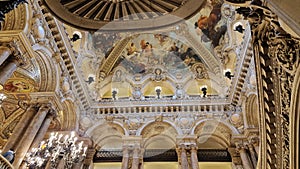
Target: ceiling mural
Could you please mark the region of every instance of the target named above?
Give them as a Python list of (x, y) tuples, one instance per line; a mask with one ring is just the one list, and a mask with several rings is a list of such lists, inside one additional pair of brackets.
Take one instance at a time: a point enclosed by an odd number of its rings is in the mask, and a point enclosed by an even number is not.
[(193, 24), (195, 24), (195, 28), (197, 32), (197, 33), (201, 38), (202, 42), (207, 43), (211, 43), (213, 47), (215, 47), (219, 45), (219, 41), (226, 32), (227, 31), (226, 20), (223, 16), (222, 18), (221, 9), (223, 2), (224, 1), (220, 0), (207, 0), (204, 4), (204, 6), (196, 16), (193, 17), (197, 19), (197, 21)]
[(154, 89), (149, 89), (149, 87), (154, 88), (158, 86), (162, 87), (165, 96), (170, 96), (174, 95), (176, 88), (186, 81), (190, 80), (195, 81), (193, 85), (199, 86), (197, 91), (189, 91), (190, 95), (200, 95), (201, 91), (199, 88), (204, 85), (208, 85), (208, 88), (211, 95), (218, 95), (216, 90), (211, 87), (210, 71), (204, 62), (200, 54), (173, 31), (166, 33), (147, 33), (135, 34), (130, 37), (128, 41), (121, 50), (120, 54), (116, 60), (109, 74), (101, 81), (97, 80), (97, 74), (99, 74), (99, 68), (101, 64), (106, 64), (103, 62), (109, 62), (112, 51), (118, 49), (118, 40), (128, 36), (126, 33), (114, 33), (110, 36), (100, 32), (93, 34), (87, 34), (87, 43), (93, 43), (86, 46), (90, 48), (89, 53), (95, 53), (86, 57), (82, 54), (78, 60), (87, 86), (92, 99), (96, 100), (100, 100), (104, 98), (113, 98), (112, 94), (113, 90), (118, 90), (118, 98), (132, 98), (136, 88), (140, 88), (146, 97), (157, 95)]
[(12, 79), (9, 79), (4, 85), (4, 89), (6, 92), (17, 93), (15, 92), (22, 93), (34, 92), (35, 90), (34, 86), (29, 80), (21, 78), (16, 78)]
[[(79, 31), (71, 27), (66, 26), (68, 33), (80, 32), (83, 38), (73, 44), (74, 50), (78, 52), (77, 63), (89, 94), (91, 101), (99, 101), (104, 98), (109, 99), (113, 98), (113, 90), (117, 91), (119, 98), (142, 98), (140, 97), (134, 97), (136, 91), (151, 96), (156, 95), (155, 90), (148, 87), (160, 86), (164, 88), (165, 96), (175, 95), (177, 91), (178, 87), (190, 96), (201, 96), (203, 92), (201, 88), (205, 87), (209, 96), (219, 96), (223, 97), (227, 95), (231, 82), (224, 77), (223, 71), (228, 70), (234, 73), (236, 65), (237, 57), (234, 50), (230, 50), (231, 45), (240, 45), (242, 37), (239, 32), (235, 32), (232, 28), (227, 27), (232, 23), (228, 19), (233, 16), (231, 7), (224, 5), (222, 0), (207, 0), (202, 5), (197, 14), (185, 22), (187, 26), (187, 34), (178, 26), (158, 31), (125, 32), (117, 31), (111, 32), (100, 30), (96, 32), (89, 32)], [(218, 75), (209, 65), (210, 61), (206, 60), (208, 54), (215, 58), (221, 71)], [(103, 65), (110, 68), (103, 73)], [(197, 41), (197, 45), (189, 41)], [(227, 55), (220, 54), (226, 51)], [(190, 86), (196, 86), (193, 90)], [(185, 83), (189, 80), (189, 84)]]
[(189, 73), (194, 64), (202, 63), (201, 58), (194, 50), (183, 42), (172, 38), (170, 36), (177, 36), (172, 31), (169, 36), (162, 34), (142, 34), (138, 35), (129, 42), (127, 46), (122, 53), (122, 55), (118, 61), (119, 65), (125, 68), (129, 74), (135, 74), (139, 73), (141, 74), (145, 74), (153, 72), (158, 77), (155, 77), (158, 82), (161, 78), (162, 70), (154, 67), (161, 66), (165, 68), (170, 74), (175, 75), (179, 73), (185, 75)]

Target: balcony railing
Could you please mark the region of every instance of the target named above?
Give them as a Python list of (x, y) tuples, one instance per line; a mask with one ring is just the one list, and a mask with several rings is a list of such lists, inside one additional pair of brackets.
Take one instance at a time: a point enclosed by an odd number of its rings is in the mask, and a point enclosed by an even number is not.
[(6, 158), (4, 158), (0, 153), (0, 169), (14, 169), (14, 168)]

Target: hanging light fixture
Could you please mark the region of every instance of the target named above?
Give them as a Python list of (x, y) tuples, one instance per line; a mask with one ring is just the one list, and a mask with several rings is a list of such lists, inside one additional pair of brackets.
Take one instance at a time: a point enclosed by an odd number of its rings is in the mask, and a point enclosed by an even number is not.
[(49, 161), (52, 169), (58, 168), (58, 164), (60, 160), (64, 160), (64, 168), (69, 169), (71, 169), (74, 163), (78, 163), (84, 160), (86, 156), (86, 153), (87, 147), (83, 147), (83, 141), (79, 142), (78, 144), (77, 139), (79, 138), (75, 137), (75, 132), (71, 132), (70, 136), (56, 133), (51, 133), (50, 137), (48, 140), (44, 141), (41, 142), (38, 148), (33, 148), (30, 152), (26, 154), (26, 156), (25, 163), (26, 161), (28, 167), (34, 169), (32, 168), (37, 168), (37, 169), (45, 167), (47, 162)]
[(1, 93), (0, 94), (0, 107), (1, 107), (3, 102), (7, 97), (5, 94)]

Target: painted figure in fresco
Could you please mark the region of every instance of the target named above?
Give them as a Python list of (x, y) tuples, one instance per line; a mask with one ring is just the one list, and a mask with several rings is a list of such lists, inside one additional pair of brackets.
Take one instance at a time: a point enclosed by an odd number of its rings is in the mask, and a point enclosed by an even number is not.
[(218, 46), (220, 38), (224, 35), (227, 29), (226, 25), (223, 25), (217, 28), (216, 27), (217, 23), (220, 21), (221, 17), (221, 6), (222, 4), (223, 3), (215, 1), (210, 2), (212, 3), (206, 2), (210, 4), (207, 4), (212, 6), (212, 10), (209, 15), (210, 16), (201, 16), (195, 24), (195, 28), (199, 28), (203, 33), (204, 35), (200, 38), (205, 42), (207, 42), (212, 41), (212, 45), (215, 47)]
[(16, 81), (11, 81), (7, 82), (4, 86), (4, 89), (9, 92), (29, 92), (31, 90), (30, 85), (24, 82), (19, 80), (14, 80)]
[(147, 43), (144, 39), (140, 41), (140, 46), (142, 50), (142, 51), (146, 48), (147, 44), (148, 43), (149, 45), (149, 43), (148, 41)]
[(167, 35), (159, 34), (154, 34), (154, 38), (158, 39), (160, 45), (163, 46), (166, 41), (166, 40), (168, 36)]
[(137, 50), (137, 49), (134, 43), (131, 43), (129, 47), (127, 49), (127, 55), (131, 55), (135, 53)]
[(155, 74), (154, 78), (151, 78), (156, 81), (160, 81), (164, 80), (164, 76), (162, 74), (162, 70), (160, 68), (156, 68), (154, 71), (154, 76)]
[(122, 71), (121, 70), (117, 70), (114, 75), (114, 80), (115, 82), (119, 82), (122, 81)]
[(170, 48), (171, 53), (173, 51), (174, 52), (178, 52), (179, 50), (178, 46), (177, 48), (175, 41), (171, 47)]
[(196, 78), (199, 79), (207, 79), (208, 77), (208, 75), (204, 68), (200, 65), (199, 65), (195, 68)]
[(150, 59), (153, 55), (152, 43), (151, 45), (150, 43), (145, 41), (146, 40), (141, 40), (140, 44), (142, 51), (142, 56), (147, 58), (147, 62), (150, 63)]

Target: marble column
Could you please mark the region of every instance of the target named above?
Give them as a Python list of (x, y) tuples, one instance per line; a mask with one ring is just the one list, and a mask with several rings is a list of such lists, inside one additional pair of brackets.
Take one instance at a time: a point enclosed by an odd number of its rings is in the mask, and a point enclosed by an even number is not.
[(93, 148), (88, 148), (86, 155), (86, 158), (84, 160), (82, 169), (83, 167), (83, 169), (87, 169), (91, 168), (92, 164), (93, 166), (93, 158), (96, 152), (97, 151)]
[(180, 148), (176, 148), (176, 151), (178, 159), (178, 167), (176, 168), (181, 169), (181, 154), (180, 156), (181, 151)]
[(16, 70), (17, 68), (20, 64), (17, 60), (13, 59), (12, 60), (7, 62), (7, 63), (2, 66), (1, 65), (0, 78), (0, 85), (2, 85), (2, 87), (5, 83), (12, 75)]
[(39, 108), (38, 112), (32, 120), (30, 124), (23, 135), (22, 139), (20, 140), (20, 144), (17, 146), (16, 151), (15, 160), (13, 164), (14, 167), (17, 168), (21, 165), (22, 161), (26, 154), (29, 148), (33, 141), (33, 140), (41, 126), (46, 116), (50, 110), (51, 109), (50, 105), (43, 105)]
[(140, 161), (140, 147), (134, 147), (133, 153), (132, 168), (133, 169), (139, 169)]
[(22, 137), (24, 133), (37, 111), (37, 108), (34, 106), (36, 105), (30, 105), (25, 111), (20, 120), (14, 129), (12, 134), (9, 138), (6, 144), (3, 149), (3, 152), (7, 152), (10, 149), (14, 149), (15, 151), (18, 144), (19, 144)]
[(2, 65), (5, 60), (12, 54), (12, 52), (10, 48), (5, 46), (0, 46), (0, 65)]
[(121, 169), (128, 169), (129, 159), (129, 154), (128, 147), (124, 146), (123, 149), (122, 165)]
[(184, 145), (180, 147), (181, 149), (180, 148), (181, 152), (181, 169), (189, 169), (189, 167), (188, 162), (186, 149)]
[(245, 146), (244, 145), (240, 145), (236, 147), (238, 148), (237, 149), (240, 155), (242, 161), (243, 167), (245, 169), (253, 169), (253, 167), (248, 155), (245, 149)]
[(248, 148), (250, 152), (250, 155), (252, 163), (254, 168), (256, 168), (257, 164), (257, 160), (256, 153), (252, 144), (250, 144), (252, 143), (248, 144)]
[(46, 132), (47, 132), (52, 120), (55, 115), (56, 114), (50, 113), (48, 113), (43, 123), (34, 139), (32, 145), (31, 143), (31, 148), (37, 148), (42, 140), (44, 139)]
[(236, 169), (243, 169), (243, 166), (241, 165), (236, 165)]
[(198, 159), (197, 154), (197, 146), (195, 145), (194, 144), (191, 148), (191, 161), (192, 169), (199, 169)]
[(256, 137), (252, 137), (250, 140), (250, 143), (252, 143), (255, 151), (258, 157), (259, 153), (259, 138), (255, 136)]
[[(39, 147), (40, 142), (43, 140), (46, 133), (54, 116), (56, 115), (52, 113), (48, 113), (46, 118), (45, 119), (36, 136), (35, 137), (33, 142), (30, 147), (28, 151), (29, 151), (33, 148), (35, 148)], [(27, 165), (26, 164), (24, 161), (21, 166)], [(22, 167), (25, 168), (27, 167)]]

